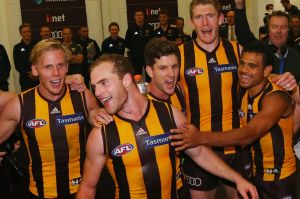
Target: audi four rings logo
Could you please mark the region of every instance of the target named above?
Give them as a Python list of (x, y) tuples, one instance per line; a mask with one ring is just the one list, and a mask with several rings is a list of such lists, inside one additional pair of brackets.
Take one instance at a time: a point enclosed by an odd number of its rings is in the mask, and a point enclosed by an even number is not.
[(200, 178), (196, 178), (191, 176), (185, 175), (186, 180), (188, 184), (192, 186), (196, 186), (200, 187), (202, 183), (202, 180)]

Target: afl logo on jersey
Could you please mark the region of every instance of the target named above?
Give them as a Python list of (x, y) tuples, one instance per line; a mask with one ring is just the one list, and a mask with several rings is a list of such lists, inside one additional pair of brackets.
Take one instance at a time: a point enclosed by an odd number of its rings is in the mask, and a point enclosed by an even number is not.
[(45, 120), (41, 119), (34, 119), (30, 120), (26, 122), (26, 126), (29, 128), (40, 128), (46, 125), (47, 124)]
[(112, 150), (112, 155), (115, 156), (119, 157), (124, 155), (130, 152), (134, 149), (134, 146), (131, 144), (126, 143), (128, 144), (123, 144), (116, 147)]
[(186, 75), (191, 76), (195, 76), (200, 75), (204, 73), (204, 70), (202, 68), (198, 68), (194, 67), (196, 68), (191, 68), (186, 70), (185, 73)]

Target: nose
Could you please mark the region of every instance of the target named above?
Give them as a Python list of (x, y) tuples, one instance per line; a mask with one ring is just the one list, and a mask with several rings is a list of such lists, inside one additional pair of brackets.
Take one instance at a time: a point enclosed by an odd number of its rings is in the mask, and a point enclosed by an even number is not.
[(102, 90), (99, 86), (95, 86), (94, 89), (94, 94), (99, 100), (100, 98), (100, 97), (103, 91)]
[(54, 74), (52, 75), (58, 75), (59, 74), (59, 70), (58, 67), (53, 67), (52, 73)]
[(208, 24), (208, 21), (206, 16), (205, 15), (202, 19), (202, 23), (204, 26)]

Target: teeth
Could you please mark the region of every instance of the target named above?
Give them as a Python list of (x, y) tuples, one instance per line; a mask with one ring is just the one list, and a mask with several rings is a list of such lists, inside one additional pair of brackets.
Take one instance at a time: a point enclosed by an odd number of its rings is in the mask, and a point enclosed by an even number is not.
[(174, 81), (174, 79), (171, 79), (166, 81), (169, 83), (173, 83)]
[(107, 98), (102, 98), (100, 101), (103, 103), (112, 98), (113, 97), (105, 97)]
[(61, 81), (59, 80), (52, 80), (51, 83), (59, 83)]

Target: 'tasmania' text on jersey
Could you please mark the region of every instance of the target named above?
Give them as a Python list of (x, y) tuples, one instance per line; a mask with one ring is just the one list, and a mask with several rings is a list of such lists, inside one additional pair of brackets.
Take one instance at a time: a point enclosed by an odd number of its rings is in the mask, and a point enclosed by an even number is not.
[[(187, 122), (195, 125), (202, 131), (225, 131), (240, 127), (238, 112), (238, 107), (239, 107), (237, 94), (238, 90), (238, 79), (237, 72), (239, 53), (239, 48), (237, 43), (226, 40), (220, 39), (219, 43), (215, 50), (211, 52), (209, 52), (199, 46), (195, 40), (184, 44), (179, 47), (181, 54), (180, 83), (181, 81), (185, 94), (187, 95), (186, 102)], [(234, 153), (235, 149), (232, 147), (227, 147), (224, 152), (225, 154)]]
[(143, 117), (138, 121), (134, 121), (123, 118), (120, 116), (114, 116), (114, 121), (105, 127), (103, 134), (103, 140), (105, 147), (105, 151), (108, 159), (107, 162), (108, 169), (114, 180), (116, 188), (116, 198), (147, 199), (177, 199), (177, 190), (182, 187), (182, 178), (179, 159), (174, 150), (170, 145), (169, 136), (170, 129), (174, 127), (173, 115), (170, 106), (164, 103), (153, 100), (149, 100), (147, 109)]
[(19, 97), (21, 105), (21, 129), (24, 140), (28, 150), (29, 158), (29, 164), (30, 180), (29, 189), (31, 193), (42, 198), (64, 198), (73, 193), (77, 192), (81, 177), (85, 147), (86, 136), (85, 133), (85, 125), (87, 117), (85, 94), (74, 91), (70, 91), (68, 87), (59, 101), (50, 101), (44, 98), (38, 91), (37, 87), (20, 94)]

